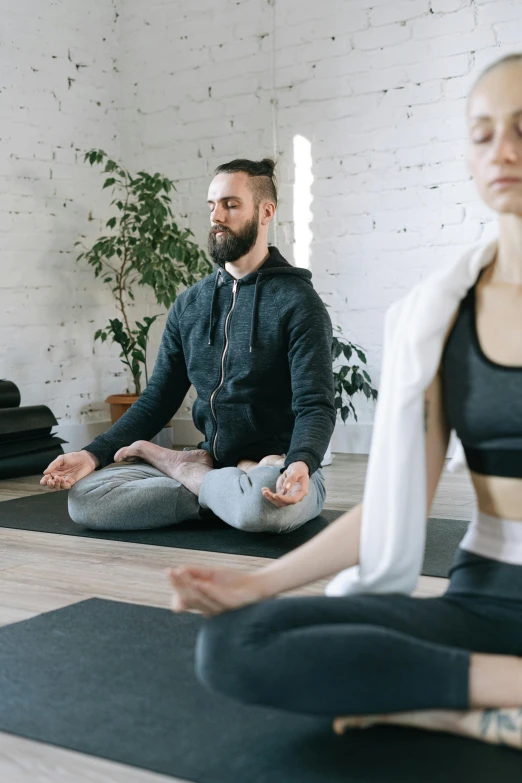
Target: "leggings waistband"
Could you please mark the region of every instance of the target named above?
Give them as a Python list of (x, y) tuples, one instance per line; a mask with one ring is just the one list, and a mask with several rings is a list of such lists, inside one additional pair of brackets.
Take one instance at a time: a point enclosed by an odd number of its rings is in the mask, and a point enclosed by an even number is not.
[(450, 572), (450, 582), (447, 593), (451, 595), (465, 594), (490, 598), (522, 602), (522, 565), (516, 565), (502, 562), (481, 556), (463, 549), (459, 548), (454, 559)]

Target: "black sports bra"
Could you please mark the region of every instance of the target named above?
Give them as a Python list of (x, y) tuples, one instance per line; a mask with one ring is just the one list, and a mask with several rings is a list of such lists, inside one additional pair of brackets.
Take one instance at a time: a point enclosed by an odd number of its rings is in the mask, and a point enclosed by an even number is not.
[(463, 444), (469, 469), (479, 474), (515, 478), (522, 478), (522, 367), (500, 365), (487, 358), (481, 349), (476, 326), (476, 297), (474, 286), (462, 302), (455, 324), (447, 340), (442, 359), (442, 379), (444, 407), (449, 425), (455, 430)]

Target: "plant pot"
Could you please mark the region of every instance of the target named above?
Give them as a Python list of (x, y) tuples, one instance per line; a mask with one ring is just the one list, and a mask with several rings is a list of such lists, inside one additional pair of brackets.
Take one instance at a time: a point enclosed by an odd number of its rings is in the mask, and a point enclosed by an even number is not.
[(110, 407), (111, 420), (113, 424), (119, 419), (138, 398), (138, 395), (127, 393), (122, 394), (114, 394), (109, 396), (105, 401)]
[[(115, 394), (106, 398), (105, 402), (109, 404), (112, 424), (119, 420), (130, 407), (139, 397), (139, 395), (127, 393)], [(165, 426), (164, 430), (172, 427), (172, 419)], [(162, 441), (152, 439), (152, 442), (157, 442), (157, 445), (164, 445)], [(172, 446), (168, 444), (168, 434), (164, 432), (164, 438), (167, 437), (166, 445)], [(155, 437), (157, 438), (162, 434), (160, 433)]]

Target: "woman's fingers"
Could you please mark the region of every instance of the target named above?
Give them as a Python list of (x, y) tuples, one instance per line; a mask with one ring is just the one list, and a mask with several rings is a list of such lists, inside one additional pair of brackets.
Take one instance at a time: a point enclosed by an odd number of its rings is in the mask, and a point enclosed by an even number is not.
[(196, 585), (187, 577), (180, 576), (179, 574), (171, 573), (171, 583), (175, 591), (172, 601), (172, 606), (173, 610), (178, 612), (185, 611), (196, 610), (205, 614), (212, 614), (215, 609), (220, 607), (199, 592)]
[(171, 582), (173, 585), (175, 593), (172, 604), (174, 611), (187, 611), (196, 610), (207, 616), (221, 612), (224, 608), (220, 602), (213, 597), (212, 590), (204, 590), (205, 584), (186, 575), (172, 574)]

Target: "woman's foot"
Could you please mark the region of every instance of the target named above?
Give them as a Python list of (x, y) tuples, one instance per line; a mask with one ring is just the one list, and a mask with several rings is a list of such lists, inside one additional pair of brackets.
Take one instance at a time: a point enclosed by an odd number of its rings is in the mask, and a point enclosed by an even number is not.
[(207, 451), (200, 449), (196, 449), (188, 451), (177, 451), (161, 447), (147, 441), (139, 440), (130, 445), (119, 450), (115, 455), (114, 460), (118, 462), (134, 458), (141, 459), (155, 467), (166, 475), (179, 481), (178, 475), (181, 468), (189, 463), (203, 465), (210, 469), (213, 469), (213, 459)]
[(382, 715), (350, 716), (336, 718), (333, 723), (334, 732), (342, 735), (347, 729), (368, 728), (377, 725), (399, 725), (428, 730), (451, 733), (472, 738), (494, 744), (504, 745), (522, 750), (522, 708), (500, 708), (496, 709), (461, 711), (437, 710), (396, 713)]

